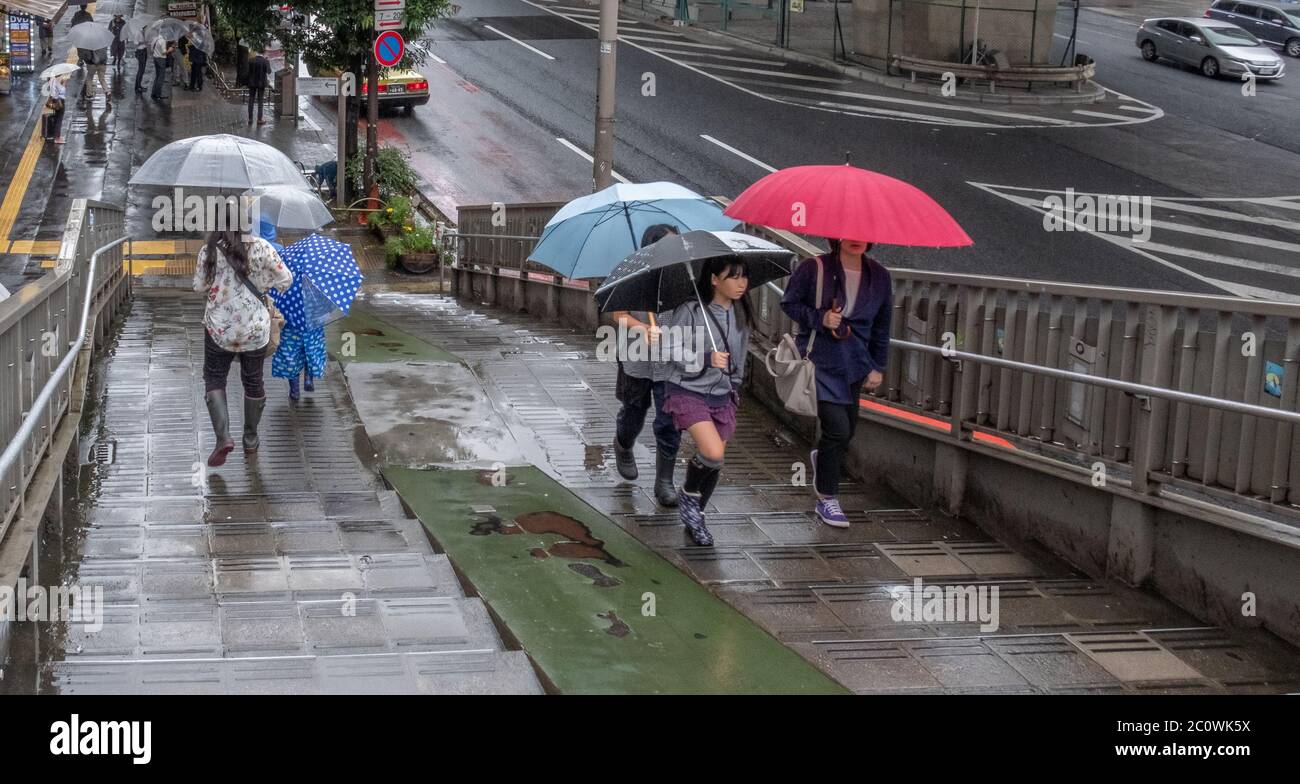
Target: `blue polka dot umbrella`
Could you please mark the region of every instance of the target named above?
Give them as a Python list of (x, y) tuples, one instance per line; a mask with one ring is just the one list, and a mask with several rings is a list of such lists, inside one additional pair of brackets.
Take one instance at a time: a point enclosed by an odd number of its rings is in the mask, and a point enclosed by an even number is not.
[(294, 276), (293, 283), (285, 293), (279, 294), (272, 290), (277, 306), (284, 315), (288, 326), (298, 329), (316, 328), (347, 313), (361, 285), (362, 276), (350, 247), (346, 244), (318, 234), (313, 234), (286, 247), (280, 255)]

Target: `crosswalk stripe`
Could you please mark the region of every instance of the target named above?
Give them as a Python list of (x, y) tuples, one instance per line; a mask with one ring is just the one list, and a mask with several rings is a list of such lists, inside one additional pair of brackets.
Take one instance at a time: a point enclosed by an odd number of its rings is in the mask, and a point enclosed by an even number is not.
[(1073, 114), (1113, 120), (1119, 120), (1127, 122), (1133, 119), (1132, 117), (1121, 115), (1085, 110), (1073, 110)]
[(783, 78), (842, 84), (849, 82), (845, 79), (787, 73), (754, 68), (697, 62), (692, 64), (702, 67), (706, 67), (714, 69), (772, 76)]
[(1170, 210), (1192, 213), (1234, 220), (1258, 223), (1300, 232), (1300, 222), (1288, 221), (1283, 219), (1257, 216), (1231, 211), (1198, 206), (1184, 202), (1169, 201), (1162, 199), (1152, 199), (1152, 206)]

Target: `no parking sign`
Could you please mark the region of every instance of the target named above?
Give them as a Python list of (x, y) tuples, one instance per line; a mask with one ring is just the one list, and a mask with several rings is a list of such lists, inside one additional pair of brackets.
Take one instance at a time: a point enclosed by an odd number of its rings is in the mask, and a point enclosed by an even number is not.
[(400, 33), (391, 30), (380, 33), (376, 38), (374, 48), (374, 54), (379, 65), (383, 67), (391, 67), (395, 65), (402, 59), (404, 52), (404, 41)]

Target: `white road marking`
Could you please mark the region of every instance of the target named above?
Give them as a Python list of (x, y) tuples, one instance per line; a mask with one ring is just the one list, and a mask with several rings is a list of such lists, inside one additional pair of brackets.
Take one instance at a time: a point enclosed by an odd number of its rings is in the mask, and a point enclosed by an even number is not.
[[(850, 91), (798, 85), (782, 85), (783, 89), (795, 90), (812, 93), (906, 106), (935, 110), (973, 113), (978, 115), (1013, 119), (1029, 119), (1055, 125), (1070, 125), (1071, 121), (1063, 119), (1039, 117), (959, 105), (954, 102), (940, 103), (874, 95)], [(739, 80), (753, 83), (755, 80)]]
[(841, 78), (822, 77), (780, 72), (739, 66), (732, 66), (704, 63), (706, 67), (723, 70), (766, 75), (783, 78), (842, 84), (848, 83), (848, 80)]
[(1194, 206), (1188, 203), (1165, 199), (1153, 199), (1152, 206), (1161, 208), (1222, 218), (1274, 226), (1293, 231), (1300, 232), (1300, 223), (1277, 218), (1249, 215), (1237, 212)]
[(726, 150), (748, 161), (769, 172), (773, 172), (777, 171), (775, 168), (711, 136), (706, 134), (700, 134), (701, 138)]
[[(1095, 45), (1093, 42), (1085, 41), (1076, 37), (1075, 41), (1077, 45), (1091, 46)], [(1068, 41), (1070, 37), (1065, 35), (1054, 33), (1054, 37), (1057, 38)]]
[(620, 35), (620, 38), (627, 40), (634, 41), (657, 43), (670, 43), (674, 46), (684, 46), (709, 50), (726, 51), (732, 51), (731, 47), (716, 45), (696, 43), (683, 40), (674, 40), (670, 42), (666, 42), (662, 40), (639, 35)]
[[(765, 65), (776, 67), (785, 67), (787, 62), (718, 54), (710, 52), (688, 52), (666, 49), (655, 49), (657, 53), (693, 57), (705, 57), (732, 62), (742, 62)], [(696, 61), (690, 64), (716, 67), (710, 62)]]
[[(586, 160), (590, 163), (594, 163), (594, 158), (583, 150), (568, 140), (560, 137), (555, 137), (557, 141)], [(629, 183), (630, 181), (616, 171), (612, 171), (613, 178), (623, 183)]]
[(1128, 116), (1085, 110), (1073, 110), (1073, 114), (1100, 118), (1104, 119), (1119, 120), (1127, 122), (1134, 119)]
[(997, 124), (981, 123), (976, 121), (942, 117), (917, 113), (848, 104), (826, 101), (818, 101), (818, 105), (844, 109), (861, 116), (881, 116), (895, 118), (921, 119), (938, 124), (973, 127), (997, 128)]
[(1145, 106), (1138, 106), (1127, 104), (1121, 104), (1117, 107), (1122, 110), (1144, 113), (1151, 113), (1155, 110)]
[(489, 25), (484, 25), (485, 28), (549, 60), (555, 60), (556, 58), (542, 51), (499, 30)]
[[(1080, 229), (1081, 233), (1085, 233), (1128, 250), (1136, 254), (1202, 282), (1225, 291), (1235, 296), (1279, 300), (1291, 302), (1300, 302), (1300, 296), (1274, 290), (1208, 277), (1149, 252), (1149, 248), (1153, 247), (1151, 243), (1135, 243), (1131, 237), (1100, 232), (1088, 232)], [(970, 181), (967, 184), (1006, 200), (1027, 207), (1040, 215), (1047, 215), (1050, 211), (1042, 206), (1042, 200), (1004, 192), (1009, 191), (1033, 191), (1039, 194), (1061, 195), (1064, 191), (1010, 186), (1000, 186)], [(1203, 252), (1197, 251), (1190, 253), (1180, 248), (1174, 248), (1176, 252), (1194, 259)], [(1265, 199), (1231, 199), (1223, 201), (1269, 201)], [(1178, 225), (1165, 222), (1152, 222), (1156, 226), (1165, 223), (1164, 228)], [(1218, 201), (1214, 199), (1197, 197), (1194, 201)], [(1155, 245), (1154, 247), (1164, 249), (1172, 246)]]
[(1291, 277), (1300, 278), (1300, 268), (1286, 266), (1236, 257), (1155, 243), (1149, 242), (1139, 243), (1143, 249), (1153, 253), (1166, 253), (1209, 262), (1223, 264), (1246, 269)]
[(428, 57), (432, 59), (435, 62), (439, 64), (445, 65), (446, 61), (431, 52), (427, 52)]

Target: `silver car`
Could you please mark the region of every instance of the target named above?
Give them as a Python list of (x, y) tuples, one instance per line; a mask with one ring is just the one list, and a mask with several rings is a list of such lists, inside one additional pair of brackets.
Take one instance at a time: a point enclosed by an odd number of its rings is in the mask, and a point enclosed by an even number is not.
[(1281, 58), (1249, 32), (1233, 24), (1212, 19), (1175, 17), (1145, 20), (1137, 31), (1136, 42), (1145, 60), (1154, 61), (1161, 58), (1196, 67), (1206, 76), (1214, 78), (1223, 75), (1239, 77), (1249, 71), (1259, 80), (1273, 80), (1283, 76), (1286, 66)]

